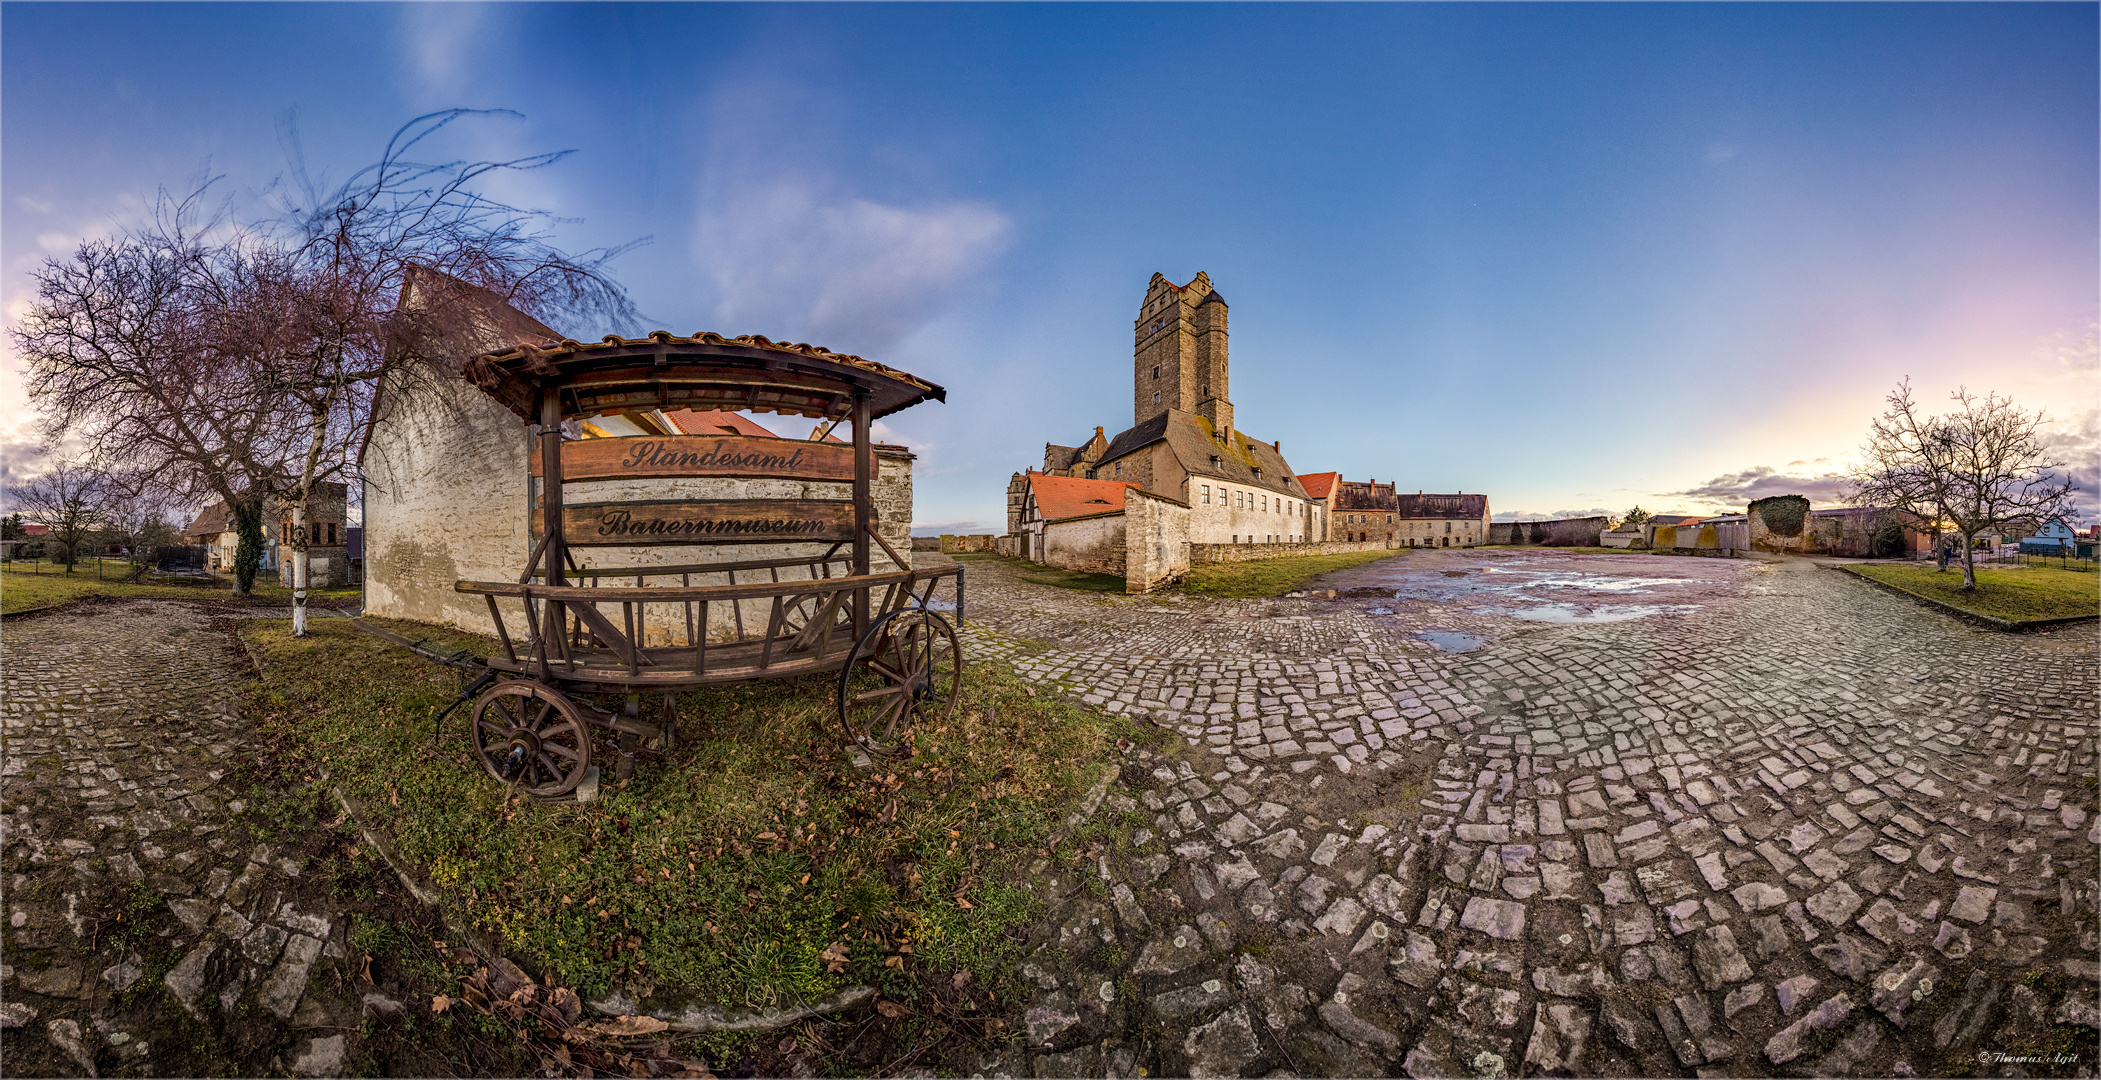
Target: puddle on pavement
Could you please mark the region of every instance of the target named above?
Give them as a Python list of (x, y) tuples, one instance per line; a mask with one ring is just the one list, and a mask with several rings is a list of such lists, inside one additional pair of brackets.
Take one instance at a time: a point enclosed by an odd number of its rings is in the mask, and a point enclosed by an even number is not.
[(1484, 610), (1476, 613), (1504, 615), (1530, 621), (1564, 624), (1595, 624), (1629, 621), (1660, 614), (1680, 614), (1699, 610), (1699, 605), (1649, 605), (1629, 604), (1583, 609), (1567, 604), (1548, 604), (1533, 607), (1507, 610)]
[(1464, 653), (1477, 650), (1487, 644), (1486, 639), (1479, 635), (1465, 632), (1433, 630), (1415, 632), (1414, 637), (1448, 653)]

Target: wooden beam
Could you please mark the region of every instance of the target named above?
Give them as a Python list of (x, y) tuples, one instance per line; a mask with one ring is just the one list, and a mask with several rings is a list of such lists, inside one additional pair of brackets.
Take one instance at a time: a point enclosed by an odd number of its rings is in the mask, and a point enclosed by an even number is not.
[(798, 541), (820, 542), (849, 540), (855, 517), (850, 503), (840, 500), (799, 500), (747, 499), (729, 500), (658, 501), (575, 504), (565, 509), (563, 537), (569, 546), (653, 547), (666, 545)]
[[(564, 479), (569, 482), (627, 478), (771, 478), (841, 482), (849, 481), (854, 477), (853, 450), (845, 445), (752, 436), (643, 436), (580, 440), (562, 445)], [(535, 458), (532, 474), (542, 476), (543, 464)]]

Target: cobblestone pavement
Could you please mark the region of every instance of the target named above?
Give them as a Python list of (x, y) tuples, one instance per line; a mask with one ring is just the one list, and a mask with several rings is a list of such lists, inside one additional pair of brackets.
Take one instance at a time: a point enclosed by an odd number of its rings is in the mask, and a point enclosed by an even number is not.
[[(1097, 795), (1121, 820), (1113, 844), (1074, 867), (1041, 867), (1051, 907), (1026, 973), (1041, 989), (1025, 1013), (1030, 1056), (999, 1064), (1017, 1074), (1370, 1075), (1932, 1075), (1963, 1066), (2006, 1075), (2093, 1074), (2097, 1010), (2096, 633), (2092, 625), (2027, 636), (1981, 631), (1802, 560), (1702, 562), (1702, 601), (1627, 621), (1548, 626), (1456, 607), (1440, 597), (1237, 601), (1111, 597), (1028, 585), (991, 560), (970, 562), (968, 649), (1084, 702), (1171, 728), (1183, 745), (1130, 767)], [(1447, 654), (1413, 636), (1429, 629), (1467, 631), (1485, 645)], [(1487, 551), (1424, 564), (1426, 574), (1517, 556)], [(1992, 1063), (1988, 1054), (2070, 1050), (2071, 1061)]]
[[(302, 999), (318, 958), (344, 958), (345, 927), (302, 887), (304, 860), (240, 838), (246, 806), (227, 780), (243, 742), (236, 686), (249, 662), (234, 639), (185, 602), (132, 601), (6, 622), (4, 638), (4, 747), (0, 747), (0, 851), (5, 855), (5, 961), (0, 966), (0, 1028), (32, 1028), (46, 1042), (10, 1038), (10, 1073), (105, 1072), (154, 1075), (185, 1027), (182, 1017), (156, 1015), (155, 1005), (172, 1000), (196, 1020), (221, 1027), (239, 1015), (282, 1030), (281, 1058), (267, 1068), (316, 1074), (342, 1067), (343, 1024)], [(162, 901), (173, 916), (144, 938), (128, 935), (123, 921)], [(64, 1056), (40, 1062), (46, 1048)], [(267, 1057), (242, 1064), (264, 1069)]]

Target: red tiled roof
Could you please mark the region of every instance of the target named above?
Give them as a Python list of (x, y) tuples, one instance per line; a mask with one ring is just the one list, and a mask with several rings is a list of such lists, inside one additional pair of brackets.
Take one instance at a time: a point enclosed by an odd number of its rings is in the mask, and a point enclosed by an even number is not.
[(49, 533), (49, 527), (41, 524), (25, 524), (21, 527), (24, 537), (34, 537), (43, 536)]
[(1031, 472), (1028, 476), (1039, 515), (1049, 521), (1121, 510), (1125, 507), (1125, 490), (1140, 486), (1131, 482), (1056, 476)]
[(1310, 498), (1318, 500), (1326, 499), (1339, 477), (1339, 472), (1324, 472), (1309, 474), (1300, 474), (1298, 478)]
[(723, 411), (699, 411), (681, 409), (668, 412), (666, 416), (681, 430), (690, 435), (711, 435), (730, 434), (774, 438), (780, 436), (739, 413)]

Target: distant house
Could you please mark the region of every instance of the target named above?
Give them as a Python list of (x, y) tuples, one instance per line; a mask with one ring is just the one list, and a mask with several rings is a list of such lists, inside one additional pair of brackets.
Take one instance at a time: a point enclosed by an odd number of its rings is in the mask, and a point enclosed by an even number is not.
[[(346, 518), (347, 484), (321, 482), (307, 508), (309, 580), (316, 587), (344, 585), (352, 581)], [(238, 536), (224, 499), (206, 506), (184, 531), (185, 544), (206, 548), (206, 564), (212, 569), (231, 570), (238, 545)], [(263, 548), (259, 569), (277, 571), (281, 584), (291, 586), (293, 571), (289, 538), (292, 534), (291, 511), (280, 498), (270, 498), (262, 520)]]
[(1329, 499), (1331, 527), (1327, 539), (1348, 542), (1382, 542), (1398, 547), (1473, 547), (1489, 541), (1489, 506), (1484, 494), (1418, 492), (1414, 497), (1396, 492), (1396, 483), (1356, 482), (1335, 478)]
[(2079, 538), (2076, 531), (2062, 518), (2053, 518), (2045, 523), (2032, 534), (2019, 539), (2019, 549), (2022, 554), (2056, 555), (2069, 553), (2077, 548)]
[(1336, 495), (1340, 474), (1335, 471), (1309, 474), (1301, 474), (1299, 478), (1313, 508), (1312, 522), (1309, 526), (1308, 540), (1315, 542), (1325, 542), (1339, 539), (1333, 524)]

